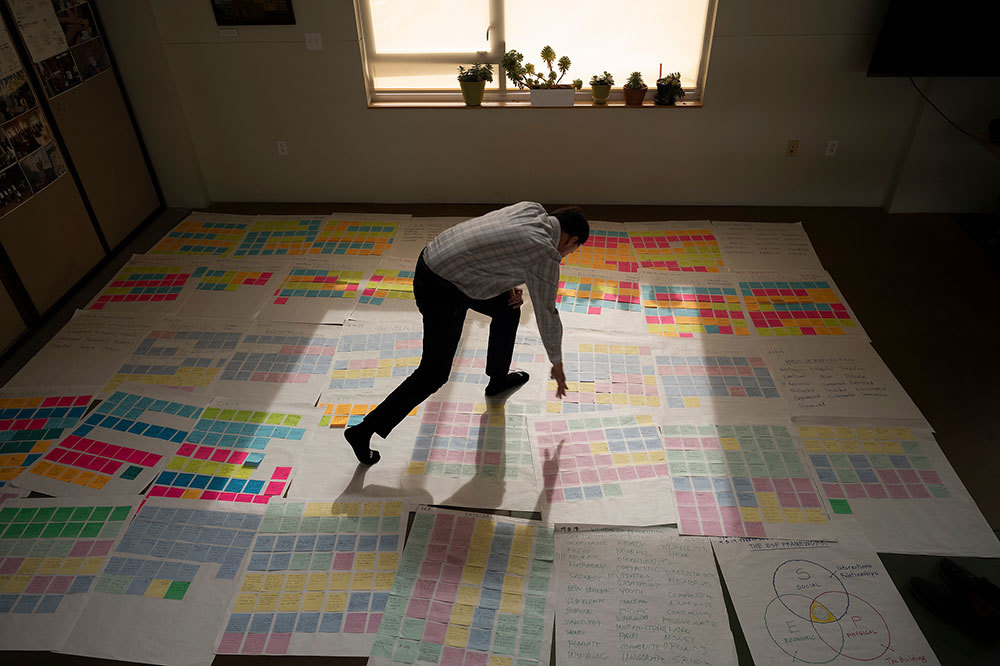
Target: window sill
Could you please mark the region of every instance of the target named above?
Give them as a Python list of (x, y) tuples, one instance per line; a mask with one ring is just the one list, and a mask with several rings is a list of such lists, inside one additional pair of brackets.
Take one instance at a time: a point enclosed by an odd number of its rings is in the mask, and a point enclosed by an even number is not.
[[(548, 110), (557, 109), (567, 109), (572, 107), (548, 107), (532, 106), (529, 101), (484, 101), (480, 107), (467, 107), (462, 101), (448, 102), (394, 102), (381, 101), (377, 102), (369, 102), (368, 109), (463, 109), (510, 108), (523, 109), (527, 108)], [(611, 108), (626, 109), (660, 109), (683, 108), (701, 108), (703, 104), (699, 101), (680, 101), (672, 106), (657, 106), (650, 100), (644, 103), (642, 107), (626, 107), (623, 101), (610, 101), (604, 105), (595, 105), (591, 102), (581, 100), (575, 102), (572, 108), (580, 108), (603, 109)]]

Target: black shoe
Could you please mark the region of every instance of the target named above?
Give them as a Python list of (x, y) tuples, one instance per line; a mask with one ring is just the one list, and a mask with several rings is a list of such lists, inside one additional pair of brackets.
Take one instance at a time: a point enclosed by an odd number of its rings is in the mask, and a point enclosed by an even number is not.
[(980, 577), (948, 558), (943, 558), (938, 561), (938, 570), (943, 579), (959, 594), (975, 597), (980, 601), (989, 606), (1000, 616), (1000, 588), (985, 578)]
[(959, 628), (979, 638), (985, 639), (995, 635), (1000, 626), (997, 621), (997, 617), (982, 613), (983, 608), (981, 604), (971, 604), (968, 597), (960, 594), (951, 589), (921, 578), (912, 577), (909, 584), (910, 589), (918, 601), (938, 616)]
[(519, 387), (528, 382), (529, 376), (527, 372), (518, 370), (507, 374), (503, 379), (497, 380), (491, 380), (484, 390), (487, 397), (495, 397), (503, 393)]
[(359, 425), (344, 429), (344, 435), (346, 440), (350, 445), (359, 462), (366, 465), (373, 465), (380, 461), (380, 452), (370, 449), (370, 438), (373, 433), (359, 424)]

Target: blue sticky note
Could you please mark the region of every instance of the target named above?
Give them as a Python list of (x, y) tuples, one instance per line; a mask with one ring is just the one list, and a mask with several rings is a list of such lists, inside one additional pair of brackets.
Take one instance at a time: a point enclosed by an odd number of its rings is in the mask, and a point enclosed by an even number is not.
[(279, 612), (276, 617), (272, 631), (275, 633), (290, 633), (294, 632), (298, 614), (297, 613)]
[(316, 633), (319, 622), (320, 613), (316, 612), (303, 612), (298, 615), (298, 621), (295, 628), (295, 632), (300, 633)]
[(248, 565), (248, 570), (253, 571), (267, 571), (270, 558), (270, 555), (266, 553), (256, 553), (251, 555), (250, 561)]
[(237, 547), (245, 549), (248, 548), (253, 540), (254, 533), (250, 531), (245, 531), (241, 530), (236, 533), (230, 545), (233, 547)]
[(354, 592), (350, 594), (347, 608), (348, 612), (365, 612), (369, 609), (371, 594), (366, 592)]
[(271, 557), (269, 565), (269, 570), (283, 570), (288, 569), (291, 559), (291, 553), (274, 553)]
[(357, 549), (360, 552), (375, 552), (378, 546), (378, 535), (366, 535), (358, 536)]
[(505, 572), (491, 571), (486, 571), (482, 582), (483, 587), (495, 590), (500, 590), (502, 589), (505, 576)]
[(178, 559), (182, 560), (191, 559), (189, 554), (194, 544), (179, 541), (174, 543), (173, 547), (171, 549), (169, 557), (172, 559)]
[(45, 613), (54, 613), (57, 609), (63, 598), (63, 595), (45, 595), (37, 607), (35, 612), (40, 614)]
[(273, 550), (276, 552), (289, 552), (293, 550), (295, 546), (296, 538), (294, 535), (281, 535), (276, 538)]
[(254, 613), (250, 625), (250, 633), (256, 633), (265, 634), (270, 632), (274, 617), (274, 613)]
[(479, 605), (488, 609), (497, 610), (500, 608), (501, 594), (501, 590), (482, 588)]
[(491, 642), (492, 631), (490, 630), (477, 628), (472, 628), (469, 635), (468, 646), (471, 649), (485, 652), (489, 650)]
[(178, 580), (178, 576), (180, 571), (181, 562), (169, 561), (167, 562), (163, 562), (158, 573), (157, 577), (169, 580)]
[(296, 540), (294, 548), (295, 552), (309, 552), (313, 551), (317, 541), (317, 535), (300, 535)]
[(21, 595), (13, 609), (13, 613), (19, 613), (26, 614), (33, 613), (41, 599), (41, 595)]
[(338, 633), (340, 632), (343, 620), (343, 613), (323, 613), (322, 616), (319, 631), (323, 633)]
[(199, 565), (194, 564), (182, 563), (180, 566), (175, 580), (183, 582), (192, 582), (200, 569)]
[(251, 614), (247, 613), (233, 613), (230, 617), (225, 631), (228, 633), (237, 633), (241, 634), (246, 632), (251, 619)]
[(384, 612), (390, 595), (388, 592), (376, 592), (372, 594), (371, 608), (371, 612), (378, 613)]
[(264, 458), (264, 453), (253, 452), (249, 454), (245, 460), (242, 466), (249, 467), (258, 467)]
[(495, 615), (496, 611), (488, 608), (480, 607), (476, 607), (474, 610), (472, 626), (487, 629), (492, 629), (495, 622)]
[(315, 551), (320, 552), (332, 552), (334, 549), (337, 535), (333, 534), (318, 535), (315, 547)]
[(136, 576), (132, 580), (127, 589), (125, 594), (141, 596), (144, 595), (149, 586), (152, 582), (152, 577)]
[(340, 552), (350, 552), (355, 550), (356, 535), (347, 534), (341, 534), (337, 536), (336, 550)]
[(85, 576), (76, 576), (68, 591), (68, 594), (88, 593), (96, 577), (93, 575), (87, 575)]
[(209, 546), (201, 543), (195, 543), (197, 544), (192, 544), (187, 557), (183, 558), (197, 562), (209, 562)]

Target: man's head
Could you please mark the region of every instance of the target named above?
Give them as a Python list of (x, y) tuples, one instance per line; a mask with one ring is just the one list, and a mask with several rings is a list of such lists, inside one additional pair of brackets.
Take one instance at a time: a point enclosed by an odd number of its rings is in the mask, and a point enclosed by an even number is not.
[(586, 242), (589, 237), (589, 224), (581, 209), (576, 206), (570, 206), (557, 209), (550, 214), (559, 221), (561, 231), (559, 243), (557, 249), (564, 258)]

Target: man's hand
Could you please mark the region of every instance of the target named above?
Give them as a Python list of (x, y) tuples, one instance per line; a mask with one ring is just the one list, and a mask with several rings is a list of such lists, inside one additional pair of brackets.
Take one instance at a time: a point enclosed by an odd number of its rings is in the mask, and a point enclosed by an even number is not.
[(567, 386), (562, 362), (552, 365), (550, 377), (557, 382), (557, 390), (556, 392), (557, 398), (562, 399), (565, 395), (567, 391)]
[(519, 308), (523, 303), (523, 290), (519, 288), (515, 287), (510, 290), (508, 303), (509, 307), (514, 308)]

